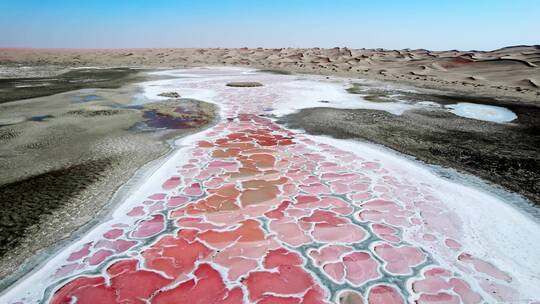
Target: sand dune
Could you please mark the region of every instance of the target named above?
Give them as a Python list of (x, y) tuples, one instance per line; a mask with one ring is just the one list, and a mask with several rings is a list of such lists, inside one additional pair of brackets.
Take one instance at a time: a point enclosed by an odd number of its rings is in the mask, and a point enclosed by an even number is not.
[(490, 51), (432, 51), (424, 49), (407, 49), (399, 50), (334, 48), (330, 49), (312, 48), (244, 48), (232, 49), (224, 48), (202, 49), (0, 49), (0, 66), (7, 67), (47, 65), (60, 68), (86, 66), (107, 67), (111, 66), (160, 67), (183, 67), (217, 65), (247, 66), (264, 69), (277, 69), (293, 72), (335, 75), (359, 78), (373, 78), (410, 83), (418, 86), (441, 89), (449, 89), (471, 94), (501, 97), (510, 97), (535, 102), (540, 101), (540, 92), (537, 79), (540, 79), (540, 46), (513, 46)]
[(524, 79), (520, 81), (515, 84), (521, 86), (526, 87), (533, 88), (537, 89), (540, 88), (540, 81), (533, 79)]

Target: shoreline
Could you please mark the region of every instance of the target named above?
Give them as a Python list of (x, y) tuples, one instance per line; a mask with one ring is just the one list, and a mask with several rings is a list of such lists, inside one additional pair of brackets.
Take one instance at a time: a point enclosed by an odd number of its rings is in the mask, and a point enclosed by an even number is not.
[(61, 249), (72, 243), (100, 223), (105, 221), (106, 217), (101, 217), (110, 213), (113, 208), (129, 195), (129, 191), (133, 191), (132, 187), (136, 187), (144, 176), (151, 175), (164, 162), (174, 153), (175, 149), (171, 147), (167, 152), (155, 159), (139, 167), (133, 175), (126, 180), (122, 180), (120, 186), (110, 194), (111, 197), (107, 204), (102, 207), (97, 214), (97, 216), (90, 221), (80, 226), (75, 230), (71, 234), (68, 238), (62, 239), (56, 242), (53, 246), (42, 249), (30, 257), (21, 265), (21, 269), (17, 269), (16, 271), (0, 280), (0, 295), (9, 292), (16, 282), (30, 276), (48, 261), (56, 257), (52, 255)]
[[(86, 181), (80, 192), (68, 193), (56, 207), (45, 214), (41, 214), (37, 222), (26, 228), (23, 236), (16, 239), (16, 243), (1, 257), (0, 290), (5, 288), (34, 270), (41, 263), (57, 250), (91, 229), (121, 200), (123, 195), (137, 187), (136, 182), (141, 182), (146, 170), (150, 172), (176, 150), (172, 141), (215, 125), (217, 117), (211, 117), (211, 121), (202, 126), (176, 130), (132, 131), (126, 128), (131, 124), (143, 119), (142, 110), (132, 109), (128, 107), (105, 107), (104, 104), (129, 104), (129, 100), (141, 94), (140, 88), (137, 82), (126, 84), (112, 93), (106, 89), (83, 89), (46, 96), (0, 104), (0, 108), (13, 109), (23, 106), (25, 112), (39, 111), (44, 107), (51, 111), (57, 111), (55, 107), (67, 107), (67, 112), (70, 108), (94, 111), (120, 111), (120, 118), (113, 116), (112, 120), (120, 120), (121, 128), (103, 123), (107, 117), (96, 116), (100, 124), (92, 123), (86, 127), (105, 128), (106, 133), (99, 136), (97, 141), (89, 141), (89, 153), (100, 153), (104, 155), (118, 155), (116, 160), (100, 174), (98, 179)], [(13, 178), (4, 173), (1, 180), (6, 181), (0, 187), (3, 196), (8, 195), (29, 180), (47, 176), (51, 170), (48, 166), (29, 172), (15, 172)], [(53, 124), (63, 123), (66, 119), (64, 114), (56, 114), (42, 125), (38, 122), (22, 122), (14, 125), (4, 126), (1, 130), (23, 127), (32, 123), (44, 130)], [(58, 156), (65, 160), (54, 167), (70, 169), (83, 159), (84, 155), (79, 155), (69, 150)], [(72, 103), (84, 94), (97, 94), (101, 97), (95, 101), (80, 103)], [(188, 100), (182, 107), (194, 107), (202, 103)], [(82, 124), (92, 122), (93, 117), (82, 116)], [(120, 152), (108, 152), (109, 147), (118, 148)], [(146, 82), (156, 78), (150, 75), (145, 75)], [(45, 185), (36, 188), (42, 192), (47, 191)], [(72, 128), (73, 132), (81, 132), (78, 127)], [(84, 133), (81, 133), (82, 141), (86, 141)], [(48, 107), (48, 100), (55, 100)], [(167, 101), (160, 101), (154, 104), (163, 104)], [(3, 203), (13, 202), (11, 198)], [(67, 174), (64, 179), (71, 178)], [(5, 214), (12, 211), (4, 210)], [(26, 139), (33, 140), (35, 136)], [(10, 140), (9, 145), (15, 145)], [(49, 202), (55, 202), (53, 197)], [(135, 185), (131, 180), (135, 178)], [(72, 136), (67, 136), (68, 141)], [(101, 215), (96, 218), (96, 213)]]
[[(423, 182), (433, 181), (440, 187), (435, 187), (440, 194), (444, 193), (448, 194), (446, 203), (451, 203), (452, 210), (461, 216), (466, 230), (476, 232), (471, 235), (464, 235), (462, 246), (471, 251), (473, 255), (487, 257), (497, 256), (488, 250), (490, 244), (500, 244), (500, 248), (490, 248), (505, 258), (492, 260), (500, 269), (510, 273), (517, 267), (522, 269), (524, 273), (519, 273), (520, 278), (515, 278), (521, 283), (534, 275), (532, 263), (540, 266), (540, 261), (534, 261), (533, 251), (520, 252), (521, 244), (526, 243), (527, 237), (526, 233), (518, 235), (509, 231), (502, 225), (493, 227), (492, 222), (494, 218), (496, 222), (511, 224), (516, 218), (520, 219), (519, 223), (531, 234), (538, 234), (537, 228), (540, 223), (540, 217), (508, 202), (494, 189), (478, 188), (479, 184), (470, 185), (464, 184), (453, 176), (450, 177), (439, 175), (434, 166), (409, 158), (405, 155), (390, 148), (369, 142), (363, 142), (352, 139), (339, 139), (328, 136), (306, 134), (307, 137), (328, 144), (339, 145), (340, 149), (364, 156), (371, 155), (387, 164), (391, 163), (401, 170), (409, 172)], [(414, 243), (418, 241), (414, 231), (404, 232), (409, 242)], [(538, 286), (529, 282), (528, 291), (535, 294), (532, 290), (540, 291)], [(442, 266), (448, 262), (439, 260)], [(483, 186), (492, 187), (485, 182)], [(461, 200), (468, 197), (471, 201)], [(522, 256), (516, 259), (516, 254)], [(535, 247), (540, 248), (535, 242)], [(434, 176), (435, 180), (429, 177)]]
[(43, 249), (31, 256), (22, 264), (22, 268), (17, 270), (10, 275), (0, 279), (0, 297), (8, 292), (16, 286), (17, 281), (22, 280), (36, 272), (48, 262), (56, 257), (54, 254), (59, 252), (68, 246), (72, 246), (75, 241), (83, 236), (99, 225), (104, 223), (112, 219), (112, 214), (118, 206), (132, 196), (140, 187), (145, 181), (144, 179), (153, 175), (161, 166), (172, 158), (183, 147), (175, 142), (181, 141), (200, 132), (204, 132), (217, 124), (217, 114), (213, 121), (201, 129), (191, 131), (174, 138), (168, 139), (164, 141), (169, 148), (163, 154), (139, 167), (132, 175), (125, 180), (121, 181), (121, 185), (111, 192), (109, 202), (103, 206), (92, 220), (82, 225), (72, 232), (68, 238), (60, 240), (52, 246)]
[[(106, 228), (107, 224), (115, 219), (116, 216), (123, 217), (127, 209), (131, 208), (131, 204), (139, 202), (141, 197), (145, 197), (144, 195), (138, 196), (138, 194), (152, 194), (152, 183), (148, 183), (148, 179), (154, 178), (159, 184), (159, 171), (166, 171), (172, 169), (164, 166), (168, 162), (178, 162), (181, 158), (191, 147), (182, 143), (187, 142), (191, 142), (202, 136), (218, 123), (218, 115), (211, 125), (204, 128), (167, 141), (171, 149), (164, 155), (144, 165), (125, 183), (118, 188), (113, 194), (108, 204), (102, 208), (96, 221), (87, 223), (74, 232), (72, 236), (44, 252), (48, 256), (41, 256), (35, 261), (35, 265), (31, 270), (24, 273), (20, 273), (17, 277), (10, 278), (9, 283), (0, 282), (0, 297), (7, 296), (21, 286), (17, 282), (24, 282), (43, 269), (50, 261), (62, 261), (70, 251), (75, 251), (80, 245), (85, 243), (83, 239), (91, 237), (89, 233), (95, 230), (102, 230), (102, 226)], [(25, 290), (18, 290), (17, 295), (22, 294)], [(37, 283), (42, 281), (34, 279), (31, 279)]]
[[(290, 127), (291, 130), (307, 136), (312, 136), (330, 142), (343, 141), (357, 146), (365, 145), (369, 146), (372, 150), (381, 152), (389, 156), (402, 159), (412, 164), (420, 167), (431, 174), (441, 179), (460, 186), (470, 188), (486, 195), (494, 197), (514, 209), (521, 214), (535, 222), (540, 224), (540, 209), (537, 204), (535, 205), (532, 200), (517, 192), (513, 192), (496, 183), (490, 181), (486, 179), (452, 167), (447, 167), (437, 164), (426, 162), (414, 156), (393, 149), (385, 145), (361, 138), (337, 138), (330, 135), (318, 134), (312, 134), (303, 129), (299, 129)], [(275, 121), (277, 124), (282, 125), (279, 121)]]

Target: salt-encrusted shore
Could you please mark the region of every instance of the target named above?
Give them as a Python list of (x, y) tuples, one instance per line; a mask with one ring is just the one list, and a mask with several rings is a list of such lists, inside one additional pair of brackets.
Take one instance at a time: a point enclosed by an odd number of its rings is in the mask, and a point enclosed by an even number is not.
[[(144, 72), (122, 70), (121, 78), (107, 79), (106, 84), (96, 84), (96, 80), (111, 73), (118, 74), (118, 70), (78, 69), (76, 74), (70, 74), (67, 92), (46, 96), (0, 103), (0, 276), (3, 289), (15, 279), (29, 271), (56, 250), (100, 221), (111, 204), (111, 197), (124, 185), (123, 189), (129, 188), (131, 184), (125, 185), (138, 171), (148, 169), (150, 163), (174, 149), (168, 141), (212, 125), (215, 109), (209, 104), (194, 100), (162, 98), (151, 104), (140, 95), (140, 87), (133, 82), (153, 79)], [(151, 115), (168, 118), (172, 128), (165, 128), (152, 119)], [(28, 83), (18, 78), (3, 83), (4, 87), (26, 83), (22, 90), (26, 90)], [(9, 99), (14, 96), (3, 93), (2, 98)], [(40, 96), (47, 92), (33, 91)], [(79, 90), (68, 90), (74, 86)], [(108, 88), (95, 88), (103, 85)], [(181, 108), (183, 113), (176, 112)]]
[[(220, 106), (220, 121), (209, 130), (178, 140), (179, 149), (135, 190), (99, 225), (62, 250), (39, 269), (4, 294), (5, 301), (65, 303), (73, 300), (110, 302), (142, 298), (157, 303), (181, 299), (211, 302), (228, 301), (232, 303), (308, 299), (314, 303), (362, 301), (392, 303), (421, 300), (480, 302), (504, 302), (537, 301), (539, 281), (534, 272), (540, 265), (537, 240), (540, 236), (537, 221), (497, 195), (450, 181), (435, 174), (425, 166), (393, 152), (369, 144), (308, 135), (276, 124), (272, 114), (284, 115), (314, 105), (313, 94), (323, 95), (330, 106), (345, 108), (366, 106), (341, 97), (336, 88), (336, 80), (313, 77), (270, 75), (250, 70), (214, 68), (160, 72), (176, 78), (145, 83), (143, 93), (154, 99), (161, 91), (178, 91), (193, 99), (204, 99)], [(256, 87), (227, 87), (232, 82), (257, 81), (263, 85)], [(389, 103), (386, 110), (396, 110)]]

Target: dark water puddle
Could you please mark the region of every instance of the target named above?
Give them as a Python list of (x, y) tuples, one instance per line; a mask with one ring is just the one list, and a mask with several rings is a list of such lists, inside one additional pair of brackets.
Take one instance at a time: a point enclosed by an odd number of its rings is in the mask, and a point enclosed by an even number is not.
[(144, 111), (143, 116), (147, 120), (146, 125), (151, 128), (164, 129), (184, 129), (198, 127), (208, 123), (208, 119), (201, 118), (202, 115), (194, 115), (193, 111), (189, 111), (180, 107), (173, 111), (177, 113), (187, 114), (191, 114), (189, 115), (178, 117), (171, 115), (162, 113), (155, 110)]
[(45, 121), (50, 118), (54, 118), (54, 116), (50, 115), (39, 115), (37, 116), (32, 116), (30, 119), (30, 121), (34, 121), (39, 122)]
[(120, 108), (131, 109), (140, 110), (144, 109), (144, 105), (130, 105), (126, 106), (124, 105), (116, 104), (111, 107)]
[(175, 108), (174, 112), (177, 113), (190, 115), (199, 114), (194, 111), (190, 110), (189, 110), (185, 108), (181, 107), (176, 107), (178, 108)]
[(127, 68), (93, 69), (75, 69), (63, 74), (52, 77), (26, 78), (0, 79), (0, 90), (3, 92), (0, 95), (0, 103), (31, 98), (46, 96), (69, 91), (90, 88), (118, 88), (127, 83), (138, 80), (136, 74), (140, 71)]
[(102, 100), (103, 98), (97, 95), (93, 95), (93, 94), (91, 95), (86, 95), (81, 97), (79, 101), (80, 102), (84, 103), (87, 102)]

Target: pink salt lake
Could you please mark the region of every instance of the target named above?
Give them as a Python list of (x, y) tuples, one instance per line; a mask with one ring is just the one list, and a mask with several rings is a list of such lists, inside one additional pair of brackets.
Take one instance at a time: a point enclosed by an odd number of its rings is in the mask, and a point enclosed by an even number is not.
[[(1, 303), (312, 303), (531, 303), (539, 300), (540, 287), (539, 225), (497, 197), (437, 177), (423, 166), (367, 144), (305, 135), (300, 131), (287, 129), (267, 117), (268, 109), (278, 109), (276, 114), (316, 105), (316, 100), (331, 100), (336, 107), (358, 107), (344, 89), (344, 80), (266, 74), (242, 69), (200, 68), (159, 72), (178, 78), (141, 83), (145, 97), (154, 101), (162, 91), (179, 91), (183, 97), (198, 98), (215, 103), (220, 107), (220, 122), (206, 131), (177, 141), (177, 150), (140, 184), (107, 219), (42, 263), (40, 267), (0, 295)], [(224, 85), (232, 81), (259, 81), (265, 86), (252, 88), (235, 88)]]

